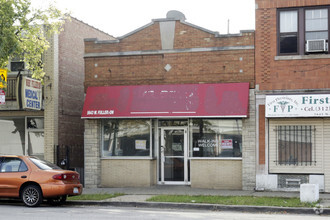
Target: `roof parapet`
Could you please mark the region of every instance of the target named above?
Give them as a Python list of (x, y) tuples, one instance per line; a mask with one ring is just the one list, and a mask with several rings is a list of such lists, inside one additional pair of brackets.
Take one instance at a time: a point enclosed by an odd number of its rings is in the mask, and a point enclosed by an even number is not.
[(256, 31), (252, 30), (241, 30), (240, 33), (230, 34), (220, 34), (219, 32), (210, 30), (191, 23), (185, 21), (186, 19), (185, 15), (182, 12), (174, 10), (169, 10), (171, 11), (168, 11), (165, 18), (151, 19), (153, 20), (149, 23), (126, 34), (122, 36), (118, 37), (114, 40), (101, 40), (101, 41), (96, 38), (90, 38), (84, 39), (85, 42), (104, 43), (119, 43), (120, 41), (121, 40), (130, 36), (152, 25), (156, 22), (178, 21), (179, 21), (184, 24), (189, 26), (195, 28), (213, 35), (217, 38), (234, 37), (239, 37), (243, 35), (245, 33), (253, 33)]
[(121, 41), (117, 39), (113, 40), (98, 40), (98, 38), (86, 38), (85, 37), (84, 42), (94, 42), (96, 44), (100, 44), (105, 43), (103, 44), (114, 43), (118, 43)]

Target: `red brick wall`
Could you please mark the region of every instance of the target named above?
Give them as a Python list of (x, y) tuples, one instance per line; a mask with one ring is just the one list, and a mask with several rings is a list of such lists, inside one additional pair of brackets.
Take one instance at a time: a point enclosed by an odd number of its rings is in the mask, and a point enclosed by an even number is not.
[(325, 5), (329, 4), (329, 1), (327, 0), (258, 0), (254, 1), (258, 4), (258, 8), (278, 8), (293, 7), (308, 6)]
[(59, 116), (58, 120), (59, 128), (58, 137), (60, 145), (83, 145), (84, 122), (80, 119), (84, 100), (84, 89), (83, 85), (84, 79), (84, 62), (83, 58), (84, 54), (84, 38), (95, 37), (106, 40), (114, 38), (76, 19), (72, 18), (71, 21), (67, 21), (64, 25), (64, 29), (59, 36), (59, 89)]
[[(128, 85), (149, 84), (166, 84), (189, 83), (218, 83), (241, 82), (250, 82), (250, 87), (254, 89), (254, 49), (248, 50), (234, 50), (203, 52), (171, 53), (164, 53), (153, 55), (122, 56), (85, 58), (85, 89), (90, 86)], [(222, 47), (233, 46), (254, 46), (254, 32), (249, 32), (245, 33), (241, 36), (235, 36), (216, 38), (214, 34), (203, 31), (177, 21), (176, 25), (174, 41), (174, 49)], [(136, 51), (161, 51), (161, 44), (159, 23), (155, 22), (154, 24), (130, 36), (121, 40), (120, 43), (95, 43), (91, 41), (85, 41), (85, 53), (115, 52)], [(166, 64), (170, 64), (173, 68), (167, 72), (164, 68)]]
[(277, 12), (276, 8), (309, 6), (320, 5), (330, 5), (330, 0), (256, 0), (257, 5), (256, 16), (256, 33), (255, 37), (256, 57), (256, 84), (258, 84), (260, 90), (285, 90), (308, 89), (315, 89), (330, 88), (330, 77), (329, 70), (330, 58), (328, 55), (327, 59), (311, 59), (311, 55), (309, 59), (287, 60), (275, 60), (277, 53), (277, 17)]
[(190, 26), (180, 22), (176, 22), (175, 40), (174, 49), (192, 48), (215, 47), (233, 46), (254, 45), (254, 33), (247, 33), (243, 36), (239, 37), (226, 37), (218, 38), (214, 36), (214, 34), (202, 31), (199, 29), (193, 28)]
[(265, 164), (266, 147), (265, 144), (265, 105), (260, 105), (259, 108), (259, 113), (258, 111), (259, 117), (259, 133), (258, 131), (259, 137), (259, 164)]

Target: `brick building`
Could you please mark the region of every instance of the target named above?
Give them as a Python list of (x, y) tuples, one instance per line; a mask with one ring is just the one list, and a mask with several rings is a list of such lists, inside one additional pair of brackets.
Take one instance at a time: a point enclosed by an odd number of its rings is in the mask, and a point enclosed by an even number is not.
[(174, 184), (189, 185), (193, 187), (225, 189), (253, 189), (255, 185), (255, 136), (254, 51), (254, 31), (242, 31), (238, 34), (221, 35), (187, 22), (184, 15), (177, 11), (169, 11), (165, 19), (155, 19), (150, 23), (115, 40), (85, 39), (85, 88), (86, 96), (82, 117), (85, 121), (85, 187), (151, 186), (157, 184)]
[(319, 185), (321, 191), (330, 192), (330, 150), (329, 141), (330, 135), (329, 131), (330, 125), (330, 105), (329, 101), (330, 93), (330, 74), (329, 67), (330, 63), (329, 46), (329, 18), (330, 0), (256, 0), (256, 20), (255, 49), (256, 57), (255, 61), (256, 67), (256, 90), (257, 157), (256, 184), (256, 189), (285, 190), (298, 190), (301, 183), (314, 183)]
[[(6, 104), (0, 106), (0, 134), (1, 138), (0, 147), (0, 154), (25, 154), (38, 156), (46, 159), (50, 161), (54, 161), (54, 150), (56, 145), (83, 145), (83, 122), (80, 118), (83, 105), (84, 95), (84, 63), (83, 59), (84, 49), (84, 43), (83, 39), (87, 37), (97, 37), (105, 40), (114, 38), (105, 33), (74, 18), (70, 20), (66, 21), (63, 27), (63, 31), (58, 35), (54, 35), (50, 40), (51, 46), (45, 53), (43, 57), (46, 75), (44, 79), (43, 98), (43, 107), (41, 111), (35, 111), (19, 109), (16, 99), (16, 78), (18, 71), (14, 69), (15, 59), (10, 64), (8, 68), (13, 70), (8, 73), (8, 86), (6, 96)], [(25, 76), (32, 76), (26, 70), (20, 73)], [(31, 126), (32, 122), (36, 126)]]

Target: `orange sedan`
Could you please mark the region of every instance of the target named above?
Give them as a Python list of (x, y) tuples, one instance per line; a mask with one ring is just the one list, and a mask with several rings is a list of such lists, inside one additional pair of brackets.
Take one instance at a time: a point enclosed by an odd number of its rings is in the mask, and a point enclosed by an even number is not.
[(46, 200), (52, 204), (60, 204), (66, 201), (67, 196), (71, 196), (80, 195), (82, 192), (82, 186), (79, 180), (79, 174), (74, 171), (64, 170), (49, 162), (34, 157), (24, 156), (0, 156), (0, 197), (7, 198), (21, 198), (25, 205), (29, 207), (34, 207), (40, 205), (45, 198)]

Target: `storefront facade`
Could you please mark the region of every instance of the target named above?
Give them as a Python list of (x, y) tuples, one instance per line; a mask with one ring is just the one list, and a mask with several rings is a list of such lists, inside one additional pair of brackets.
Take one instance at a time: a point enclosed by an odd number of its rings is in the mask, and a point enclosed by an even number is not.
[[(329, 141), (329, 96), (330, 92), (329, 63), (330, 57), (328, 53), (329, 49), (328, 41), (329, 37), (329, 19), (330, 1), (326, 0), (321, 2), (256, 0), (256, 50), (256, 111), (257, 149), (256, 190), (299, 191), (301, 183), (318, 184), (320, 191), (330, 192), (330, 167), (329, 158), (330, 154)], [(316, 43), (318, 47), (311, 47)]]
[(318, 184), (321, 191), (325, 191), (328, 185), (327, 180), (329, 174), (328, 171), (329, 163), (327, 159), (329, 155), (328, 145), (330, 120), (329, 121), (330, 109), (329, 102), (330, 94), (310, 94), (266, 95), (266, 116), (268, 123), (268, 155), (269, 159), (268, 163), (269, 177), (274, 179), (267, 187), (274, 189), (285, 190), (298, 190), (301, 183), (307, 183)]
[(82, 117), (85, 122), (85, 187), (145, 187), (153, 185), (188, 185), (199, 188), (232, 189), (253, 189), (255, 185), (255, 132), (254, 59), (253, 32), (245, 32), (235, 35), (222, 35), (188, 23), (182, 13), (171, 10), (165, 19), (159, 19), (114, 41), (100, 41), (93, 39), (85, 39), (85, 88), (86, 96)]
[[(18, 71), (15, 72), (14, 65), (13, 63), (23, 63), (21, 62), (11, 62), (12, 72), (8, 73), (8, 87), (7, 87), (5, 103), (0, 106), (0, 134), (1, 138), (0, 149), (0, 154), (4, 155), (8, 154), (19, 155), (27, 155), (36, 156), (43, 159), (45, 150), (44, 145), (44, 112), (41, 85), (40, 81), (35, 80), (25, 71), (20, 72), (21, 76), (16, 78)], [(16, 93), (16, 84), (18, 85), (20, 92)]]
[[(86, 133), (85, 137), (86, 142), (95, 141), (98, 149), (99, 156), (94, 152), (94, 161), (100, 161), (100, 167), (93, 175), (101, 174), (97, 185), (105, 187), (140, 186), (149, 186), (157, 184), (189, 185), (200, 188), (242, 189), (243, 155), (246, 149), (243, 142), (249, 139), (248, 134), (254, 132), (247, 125), (251, 119), (248, 118), (249, 83), (238, 83), (234, 84), (196, 84), (174, 85), (126, 86), (102, 87), (88, 87), (82, 118), (86, 119)], [(111, 107), (107, 106), (111, 101)], [(126, 98), (121, 95), (125, 93)], [(90, 127), (89, 123), (95, 125)], [(104, 99), (99, 99), (103, 95)]]

